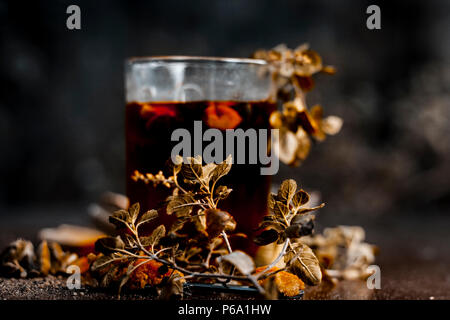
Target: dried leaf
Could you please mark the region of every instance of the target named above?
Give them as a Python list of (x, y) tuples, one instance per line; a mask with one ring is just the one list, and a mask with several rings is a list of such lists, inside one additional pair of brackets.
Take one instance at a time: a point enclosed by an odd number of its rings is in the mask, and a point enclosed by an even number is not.
[(129, 280), (132, 273), (135, 269), (135, 267), (133, 263), (130, 263), (127, 268), (126, 274), (123, 276), (119, 285), (119, 287), (118, 292), (120, 296), (120, 293), (122, 288)]
[(210, 239), (219, 236), (222, 231), (232, 231), (236, 228), (236, 223), (233, 217), (227, 212), (216, 209), (208, 209), (204, 211), (206, 218), (206, 230)]
[(209, 163), (204, 166), (203, 165), (202, 172), (202, 180), (208, 185), (211, 178), (211, 174), (213, 171), (217, 166), (215, 163)]
[(114, 212), (112, 216), (109, 217), (109, 222), (115, 225), (117, 227), (115, 228), (121, 229), (126, 227), (126, 223), (129, 222), (129, 212), (126, 210), (122, 209)]
[(154, 229), (151, 235), (146, 237), (141, 237), (140, 240), (142, 245), (145, 246), (154, 246), (158, 244), (162, 237), (164, 237), (166, 232), (165, 227), (164, 225), (161, 225)]
[(340, 117), (334, 116), (329, 116), (324, 118), (323, 110), (320, 105), (316, 105), (311, 108), (310, 114), (314, 121), (317, 125), (317, 130), (313, 133), (312, 133), (317, 140), (321, 141), (325, 139), (327, 134), (330, 135), (334, 135), (338, 133), (341, 129), (343, 121)]
[(40, 273), (45, 276), (49, 274), (51, 266), (51, 256), (47, 241), (43, 240), (40, 244), (37, 250), (38, 263), (39, 265)]
[(295, 194), (292, 200), (293, 205), (297, 208), (305, 204), (309, 201), (310, 197), (308, 193), (302, 189)]
[(314, 79), (310, 76), (302, 77), (304, 76), (296, 76), (298, 83), (302, 90), (306, 92), (310, 91), (314, 88), (315, 82), (314, 84)]
[(276, 156), (284, 163), (288, 165), (294, 164), (296, 160), (296, 151), (298, 147), (298, 142), (296, 137), (294, 133), (283, 128), (273, 132), (274, 137), (273, 142), (273, 148)]
[(313, 50), (308, 49), (310, 50), (298, 51), (295, 54), (296, 65), (295, 71), (296, 75), (301, 76), (309, 76), (322, 70), (322, 60), (318, 53)]
[(269, 120), (271, 127), (275, 129), (280, 129), (283, 125), (283, 117), (280, 111), (275, 111), (271, 113)]
[(217, 165), (211, 173), (211, 181), (214, 185), (219, 179), (228, 174), (231, 169), (232, 165), (232, 159), (230, 154), (223, 162)]
[(108, 270), (104, 275), (101, 281), (101, 287), (106, 288), (111, 287), (113, 283), (114, 283), (119, 279), (117, 279), (119, 275), (120, 269), (119, 271), (120, 266), (118, 265), (113, 265), (115, 264), (111, 265), (110, 266)]
[(309, 235), (313, 232), (314, 224), (313, 219), (309, 219), (309, 220), (303, 223), (299, 223), (293, 224), (287, 228), (285, 229), (284, 233), (285, 237), (294, 239)]
[(60, 244), (52, 241), (52, 242), (49, 243), (49, 246), (52, 259), (58, 262), (60, 262), (63, 260), (65, 253)]
[(281, 64), (278, 69), (278, 73), (283, 77), (289, 78), (294, 74), (295, 70), (294, 64), (286, 62), (282, 64)]
[(196, 256), (202, 252), (203, 250), (202, 248), (194, 247), (190, 247), (186, 252), (185, 250), (184, 259), (185, 261), (189, 262), (190, 259)]
[(138, 217), (140, 211), (140, 207), (139, 203), (135, 203), (128, 209), (129, 215), (127, 221), (128, 222), (134, 224), (136, 220)]
[(183, 277), (182, 273), (176, 270), (175, 270), (170, 277), (167, 282), (163, 287), (159, 295), (159, 299), (164, 300), (180, 299), (184, 296), (183, 295), (184, 284), (186, 281)]
[(285, 261), (288, 265), (288, 271), (289, 271), (296, 275), (306, 283), (312, 285), (316, 285), (320, 283), (322, 278), (322, 273), (320, 267), (319, 262), (317, 258), (311, 249), (306, 245), (300, 243), (296, 245), (294, 252), (289, 252), (285, 257)]
[[(274, 209), (276, 202), (278, 199), (276, 194), (272, 193), (270, 193), (268, 199), (268, 207), (272, 210)], [(269, 216), (265, 216), (264, 218), (270, 218), (272, 217), (270, 214)]]
[(178, 218), (178, 219), (174, 221), (170, 227), (169, 231), (169, 235), (176, 235), (176, 232), (182, 229), (188, 220), (186, 219)]
[(206, 232), (207, 225), (206, 224), (206, 217), (204, 213), (204, 211), (201, 211), (193, 220), (197, 230), (198, 231), (203, 233)]
[(313, 117), (308, 110), (305, 109), (297, 113), (297, 119), (299, 126), (306, 131), (309, 135), (313, 135), (319, 132), (320, 131), (319, 127), (319, 123), (315, 120), (318, 118)]
[(134, 237), (127, 233), (124, 233), (122, 236), (122, 240), (123, 240), (127, 248), (128, 247), (134, 247), (136, 241)]
[(25, 278), (31, 272), (35, 269), (34, 263), (35, 259), (34, 249), (33, 244), (29, 241), (21, 239), (17, 239), (17, 240), (10, 243), (3, 251), (0, 255), (0, 270), (3, 275)]
[(174, 213), (178, 216), (176, 217), (186, 216), (190, 214), (195, 203), (195, 199), (194, 201), (193, 196), (190, 192), (189, 194), (184, 194), (171, 196), (168, 198), (169, 202), (166, 209), (169, 216)]
[(299, 127), (296, 133), (297, 144), (297, 148), (295, 152), (296, 154), (296, 160), (298, 163), (306, 159), (310, 151), (311, 147), (311, 141), (306, 132), (306, 131)]
[(267, 245), (274, 242), (278, 240), (279, 236), (279, 234), (276, 230), (272, 229), (267, 229), (269, 230), (265, 230), (259, 234), (259, 235), (254, 238), (254, 242), (258, 245), (261, 246)]
[(275, 215), (281, 220), (283, 220), (285, 216), (289, 213), (289, 207), (285, 203), (278, 201), (276, 201), (272, 210)]
[(144, 213), (139, 220), (139, 222), (137, 223), (142, 224), (147, 223), (157, 218), (158, 217), (158, 213), (157, 210), (153, 210), (155, 209), (151, 210), (150, 210)]
[(286, 228), (286, 224), (284, 222), (277, 220), (275, 216), (273, 215), (269, 216), (265, 216), (271, 218), (263, 218), (263, 221), (259, 223), (258, 227), (253, 231), (258, 231), (266, 228), (270, 228), (275, 230), (279, 232), (281, 232)]
[(278, 192), (278, 197), (285, 201), (287, 202), (285, 203), (289, 203), (294, 195), (297, 187), (297, 184), (295, 180), (291, 179), (288, 179), (283, 181)]
[(342, 118), (335, 116), (329, 116), (324, 119), (323, 119), (321, 123), (321, 127), (322, 131), (328, 135), (334, 135), (338, 133), (341, 129), (343, 124), (343, 122)]
[(96, 271), (101, 269), (108, 265), (114, 261), (114, 258), (111, 256), (101, 255), (92, 262), (91, 267), (91, 271)]
[(183, 161), (183, 157), (179, 155), (176, 155), (174, 160), (171, 158), (168, 159), (165, 164), (165, 167), (170, 174), (177, 174), (180, 172)]
[(202, 163), (200, 158), (196, 158), (190, 157), (186, 159), (186, 160), (181, 166), (181, 170), (180, 172), (183, 177), (190, 182), (200, 182), (201, 177), (203, 176)]
[(106, 237), (98, 239), (95, 244), (95, 250), (104, 254), (107, 255), (107, 254), (115, 252), (116, 249), (124, 249), (125, 245), (121, 238), (118, 236), (116, 237)]
[(323, 208), (325, 205), (325, 203), (323, 203), (318, 206), (310, 208), (302, 208), (297, 211), (297, 214), (303, 214), (307, 213)]
[(221, 200), (224, 199), (226, 199), (232, 191), (232, 189), (225, 186), (218, 186), (214, 191), (214, 197)]
[(225, 261), (235, 266), (240, 273), (244, 275), (250, 275), (255, 268), (255, 265), (253, 260), (250, 256), (243, 252), (238, 250), (237, 250), (227, 255), (222, 256), (217, 259), (220, 263), (221, 262)]

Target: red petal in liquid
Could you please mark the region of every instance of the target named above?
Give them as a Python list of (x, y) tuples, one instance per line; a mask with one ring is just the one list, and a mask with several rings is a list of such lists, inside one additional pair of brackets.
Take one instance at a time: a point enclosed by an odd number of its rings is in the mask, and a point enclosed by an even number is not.
[(209, 106), (205, 109), (204, 118), (205, 123), (210, 127), (219, 129), (223, 130), (228, 129), (233, 129), (237, 127), (241, 122), (242, 118), (237, 111), (223, 103), (219, 103), (211, 102)]
[(144, 104), (141, 109), (140, 113), (143, 118), (147, 120), (146, 125), (147, 128), (150, 128), (155, 121), (159, 119), (160, 120), (169, 118), (173, 118), (177, 116), (177, 113), (174, 105), (163, 105), (159, 104), (157, 107), (153, 106), (150, 104)]

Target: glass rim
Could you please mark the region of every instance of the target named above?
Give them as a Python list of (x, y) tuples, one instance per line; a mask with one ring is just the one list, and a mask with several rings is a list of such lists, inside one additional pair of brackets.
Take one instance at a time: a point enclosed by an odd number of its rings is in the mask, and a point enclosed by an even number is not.
[(204, 56), (194, 56), (172, 55), (167, 56), (150, 56), (134, 57), (130, 57), (125, 60), (126, 64), (134, 64), (150, 62), (202, 62), (225, 63), (247, 64), (252, 65), (260, 65), (262, 66), (267, 65), (266, 61), (261, 59), (245, 58), (220, 57)]

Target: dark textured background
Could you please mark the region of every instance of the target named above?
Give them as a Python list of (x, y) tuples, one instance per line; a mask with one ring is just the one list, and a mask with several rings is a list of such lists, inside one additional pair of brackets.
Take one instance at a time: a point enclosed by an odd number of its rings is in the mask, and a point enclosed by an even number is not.
[[(43, 223), (43, 213), (56, 211), (59, 221), (70, 221), (70, 212), (80, 212), (104, 190), (124, 191), (124, 117), (123, 61), (128, 56), (177, 54), (246, 57), (256, 48), (268, 48), (282, 42), (292, 47), (306, 41), (323, 56), (325, 62), (337, 66), (338, 74), (332, 77), (318, 76), (317, 88), (308, 98), (309, 104), (322, 103), (327, 113), (342, 116), (345, 121), (342, 133), (314, 147), (310, 156), (303, 166), (297, 169), (283, 167), (278, 178), (293, 176), (308, 190), (320, 190), (327, 207), (320, 212), (322, 225), (383, 222), (385, 218), (395, 216), (400, 226), (410, 216), (437, 222), (447, 217), (450, 205), (450, 40), (450, 3), (446, 1), (218, 1), (55, 1), (0, 1), (0, 207), (2, 224), (14, 218), (21, 220), (19, 213), (32, 212)], [(382, 30), (370, 31), (365, 27), (367, 4), (378, 3), (382, 10)], [(79, 3), (82, 11), (82, 31), (66, 30), (66, 6)]]

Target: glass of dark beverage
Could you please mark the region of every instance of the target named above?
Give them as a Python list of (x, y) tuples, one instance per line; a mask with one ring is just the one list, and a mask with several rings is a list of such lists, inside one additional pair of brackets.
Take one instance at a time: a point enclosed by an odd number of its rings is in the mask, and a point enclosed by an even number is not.
[[(214, 128), (224, 131), (228, 129), (269, 129), (269, 116), (275, 108), (272, 77), (264, 60), (246, 59), (170, 56), (172, 57), (154, 57), (130, 58), (126, 63), (126, 191), (131, 203), (139, 202), (142, 210), (158, 208), (170, 193), (164, 186), (152, 187), (131, 178), (135, 170), (145, 173), (156, 173), (163, 168), (177, 142), (171, 140), (172, 132), (180, 127), (186, 129), (194, 135), (194, 121), (201, 121), (203, 129)], [(267, 201), (270, 185), (270, 175), (261, 175), (261, 163), (238, 163), (234, 161), (231, 171), (221, 182), (233, 189), (229, 197), (221, 203), (220, 208), (231, 213), (237, 222), (237, 231), (246, 234), (248, 238), (238, 238), (233, 245), (254, 255), (256, 248), (251, 239), (253, 232), (263, 216), (267, 214)], [(161, 211), (158, 223), (170, 224), (172, 218)]]

